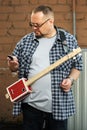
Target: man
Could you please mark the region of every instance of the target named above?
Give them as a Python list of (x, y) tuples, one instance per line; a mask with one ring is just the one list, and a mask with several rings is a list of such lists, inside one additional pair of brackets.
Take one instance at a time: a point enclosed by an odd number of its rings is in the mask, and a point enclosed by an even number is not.
[[(31, 85), (32, 91), (27, 97), (20, 102), (14, 104), (14, 109), (13, 114), (15, 115), (19, 114), (21, 109), (22, 109), (23, 114), (23, 118), (24, 130), (41, 130), (43, 127), (44, 119), (45, 121), (45, 129), (48, 130), (67, 130), (67, 121), (68, 117), (73, 115), (75, 112), (75, 108), (73, 96), (72, 91), (72, 87), (73, 81), (78, 79), (80, 72), (82, 69), (82, 57), (81, 55), (77, 55), (77, 56), (65, 62), (61, 65), (57, 67), (49, 73), (44, 76)], [(23, 77), (28, 79), (32, 77), (43, 70), (51, 64), (55, 62), (59, 59), (67, 54), (74, 49), (76, 49), (78, 46), (77, 42), (74, 36), (64, 30), (61, 30), (64, 34), (66, 41), (65, 45), (67, 49), (65, 51), (61, 38), (60, 29), (55, 26), (54, 25), (54, 15), (53, 11), (50, 7), (46, 6), (39, 6), (32, 11), (31, 16), (30, 26), (32, 27), (33, 31), (32, 33), (28, 34), (21, 39), (17, 44), (12, 54), (13, 56), (13, 60), (10, 60), (10, 58), (6, 58), (8, 59), (8, 65), (11, 71), (18, 71), (19, 78)]]

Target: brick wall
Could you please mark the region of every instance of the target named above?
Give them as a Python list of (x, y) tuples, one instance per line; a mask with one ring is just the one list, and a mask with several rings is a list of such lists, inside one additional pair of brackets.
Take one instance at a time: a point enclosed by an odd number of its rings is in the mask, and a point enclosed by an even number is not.
[[(21, 37), (30, 32), (31, 32), (31, 28), (30, 30), (28, 23), (30, 20), (30, 13), (33, 8), (39, 5), (44, 4), (50, 5), (53, 9), (55, 13), (55, 24), (60, 27), (62, 27), (69, 31), (69, 32), (73, 33), (73, 21), (72, 2), (74, 0), (0, 0), (0, 121), (14, 121), (14, 120), (11, 114), (12, 110), (12, 103), (8, 100), (6, 100), (5, 96), (4, 96), (6, 92), (5, 88), (12, 83), (17, 80), (17, 76), (15, 74), (11, 74), (7, 66), (7, 62), (6, 59), (7, 55), (11, 53), (14, 47)], [(76, 0), (76, 34), (78, 41), (79, 44), (82, 48), (87, 47), (86, 36), (87, 38), (87, 1), (85, 0)], [(21, 118), (16, 119), (17, 120)]]

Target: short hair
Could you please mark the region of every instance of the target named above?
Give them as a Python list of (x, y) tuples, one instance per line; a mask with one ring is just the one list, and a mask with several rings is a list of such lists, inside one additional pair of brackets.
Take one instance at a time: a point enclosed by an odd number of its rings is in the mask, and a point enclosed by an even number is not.
[(41, 5), (37, 7), (31, 12), (33, 13), (42, 12), (43, 14), (48, 16), (49, 15), (53, 17), (54, 17), (54, 13), (51, 7), (43, 5)]

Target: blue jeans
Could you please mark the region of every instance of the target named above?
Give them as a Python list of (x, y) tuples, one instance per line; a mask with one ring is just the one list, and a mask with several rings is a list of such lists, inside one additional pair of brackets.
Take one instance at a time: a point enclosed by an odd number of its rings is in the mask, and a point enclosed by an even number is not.
[(47, 113), (36, 109), (32, 107), (26, 103), (24, 103), (22, 104), (23, 116), (23, 122), (24, 130), (44, 130), (42, 129), (47, 130), (67, 130), (67, 120), (59, 121), (61, 120), (55, 120), (52, 118), (52, 114), (51, 113)]

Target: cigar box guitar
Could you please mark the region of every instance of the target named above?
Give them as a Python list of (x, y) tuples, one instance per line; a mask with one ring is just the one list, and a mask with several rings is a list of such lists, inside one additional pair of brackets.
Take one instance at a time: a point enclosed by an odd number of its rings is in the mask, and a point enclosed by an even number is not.
[(7, 99), (10, 97), (11, 102), (16, 102), (20, 101), (26, 97), (31, 91), (32, 93), (32, 88), (29, 86), (32, 84), (37, 80), (47, 74), (48, 72), (52, 71), (52, 70), (60, 65), (71, 58), (72, 58), (76, 55), (81, 52), (80, 46), (79, 48), (75, 49), (71, 52), (60, 59), (54, 63), (49, 66), (45, 69), (39, 73), (37, 74), (33, 77), (27, 80), (23, 78), (21, 79), (20, 79), (11, 85), (6, 88), (7, 92), (7, 94), (5, 95)]

